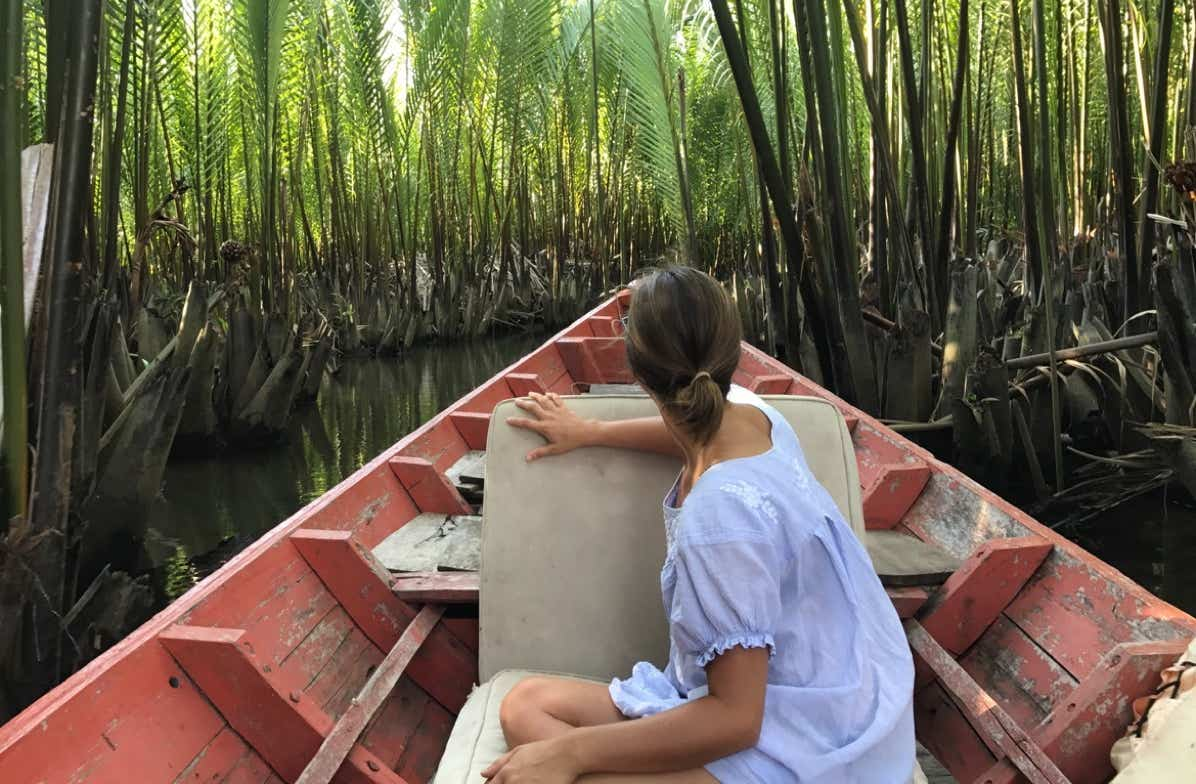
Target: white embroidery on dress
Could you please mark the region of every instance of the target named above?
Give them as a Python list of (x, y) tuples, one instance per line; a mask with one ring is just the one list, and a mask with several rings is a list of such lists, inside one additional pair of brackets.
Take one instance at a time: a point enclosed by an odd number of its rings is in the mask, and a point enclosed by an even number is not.
[(738, 480), (733, 482), (726, 482), (720, 486), (720, 490), (738, 497), (752, 510), (763, 513), (775, 523), (779, 518), (776, 507), (768, 497), (755, 485), (745, 480)]
[(810, 486), (810, 474), (803, 460), (795, 457), (791, 463), (795, 473), (795, 485), (799, 490), (804, 492), (809, 490)]

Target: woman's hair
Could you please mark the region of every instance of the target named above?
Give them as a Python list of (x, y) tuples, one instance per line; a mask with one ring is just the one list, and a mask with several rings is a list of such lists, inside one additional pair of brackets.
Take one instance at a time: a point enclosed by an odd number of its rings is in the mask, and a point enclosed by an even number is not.
[(732, 376), (739, 362), (742, 331), (738, 313), (723, 286), (705, 273), (689, 267), (670, 266), (655, 271), (638, 281), (633, 289), (626, 333), (626, 350), (631, 371), (637, 379), (659, 402), (671, 421), (700, 444), (706, 444), (719, 429)]

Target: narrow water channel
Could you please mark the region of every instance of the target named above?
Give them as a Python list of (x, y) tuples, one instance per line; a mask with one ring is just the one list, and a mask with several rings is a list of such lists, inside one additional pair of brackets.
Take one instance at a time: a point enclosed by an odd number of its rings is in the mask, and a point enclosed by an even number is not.
[[(492, 375), (537, 346), (545, 336), (510, 336), (467, 343), (420, 347), (401, 357), (346, 360), (337, 375), (325, 378), (317, 404), (296, 412), (285, 442), (269, 450), (229, 453), (214, 458), (173, 461), (168, 469), (162, 496), (154, 512), (147, 550), (160, 604), (166, 603), (263, 534)], [(1172, 502), (1161, 492), (1135, 499), (1099, 517), (1060, 531), (1165, 600), (1196, 615), (1196, 580), (1190, 579), (1196, 560), (1196, 509)]]
[(419, 347), (400, 357), (346, 359), (336, 375), (324, 378), (317, 404), (295, 412), (284, 442), (272, 448), (246, 452), (231, 452), (210, 458), (175, 460), (168, 466), (160, 499), (152, 514), (146, 551), (160, 605), (166, 603), (263, 534), (498, 371), (536, 347), (546, 338), (542, 335), (515, 335), (454, 344)]

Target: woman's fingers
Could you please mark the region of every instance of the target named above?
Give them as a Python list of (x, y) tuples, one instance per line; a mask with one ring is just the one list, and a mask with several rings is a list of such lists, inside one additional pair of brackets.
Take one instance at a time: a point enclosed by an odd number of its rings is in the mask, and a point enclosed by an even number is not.
[(487, 779), (491, 779), (497, 775), (513, 754), (515, 750), (511, 750), (500, 757), (483, 770), (481, 775)]
[(528, 453), (526, 460), (531, 462), (544, 457), (561, 454), (564, 450), (557, 444), (549, 444), (535, 449)]
[(507, 419), (507, 424), (514, 427), (529, 430), (543, 435), (544, 423), (538, 420), (519, 417), (512, 417)]
[(542, 411), (542, 407), (538, 401), (533, 398), (526, 397), (515, 399), (515, 405), (522, 410), (538, 416)]

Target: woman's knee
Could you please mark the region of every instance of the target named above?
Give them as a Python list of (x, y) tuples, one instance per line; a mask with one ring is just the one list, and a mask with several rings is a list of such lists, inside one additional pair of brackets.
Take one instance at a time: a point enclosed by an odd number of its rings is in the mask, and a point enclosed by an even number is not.
[(533, 715), (546, 712), (547, 693), (550, 689), (550, 679), (538, 676), (530, 676), (520, 681), (509, 691), (500, 704), (499, 717), (504, 733), (509, 738), (513, 735), (522, 735), (521, 730)]

